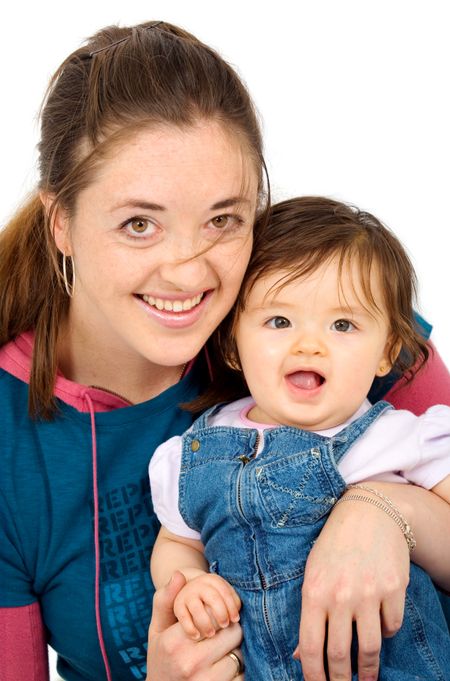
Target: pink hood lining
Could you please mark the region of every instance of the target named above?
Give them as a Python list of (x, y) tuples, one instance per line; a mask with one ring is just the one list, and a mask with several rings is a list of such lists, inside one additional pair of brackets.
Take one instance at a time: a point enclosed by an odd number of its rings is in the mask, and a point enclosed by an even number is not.
[[(94, 412), (103, 412), (130, 406), (126, 400), (104, 390), (76, 383), (65, 378), (62, 374), (58, 372), (53, 393), (64, 402), (81, 412), (90, 412), (90, 406), (85, 397), (89, 395)], [(31, 368), (34, 336), (33, 332), (25, 332), (12, 341), (0, 348), (0, 367), (23, 382), (29, 384)]]

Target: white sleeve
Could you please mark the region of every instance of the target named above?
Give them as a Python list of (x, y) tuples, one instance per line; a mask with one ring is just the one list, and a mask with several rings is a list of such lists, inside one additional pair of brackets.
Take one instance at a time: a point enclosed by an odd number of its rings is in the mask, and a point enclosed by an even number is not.
[(437, 405), (428, 409), (424, 414), (419, 417), (419, 430), (418, 434), (419, 440), (420, 458), (416, 465), (410, 469), (406, 467), (401, 473), (410, 481), (428, 489), (432, 488), (450, 474), (450, 407), (442, 405)]
[(165, 442), (156, 449), (150, 461), (149, 468), (149, 473), (153, 507), (161, 524), (174, 534), (187, 538), (200, 540), (200, 534), (186, 525), (179, 511), (179, 477), (182, 448), (182, 437), (175, 436)]
[(390, 482), (405, 483), (409, 482), (429, 489), (444, 479), (450, 472), (450, 407), (437, 405), (430, 408), (419, 417), (406, 410), (387, 410), (377, 419), (353, 445), (339, 463), (338, 468), (347, 483), (356, 483), (366, 480), (380, 480)]

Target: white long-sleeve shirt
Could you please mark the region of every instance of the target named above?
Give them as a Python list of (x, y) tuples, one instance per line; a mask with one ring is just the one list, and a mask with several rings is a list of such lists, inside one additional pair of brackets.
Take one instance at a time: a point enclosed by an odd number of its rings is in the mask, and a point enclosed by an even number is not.
[[(348, 484), (369, 480), (402, 483), (410, 482), (428, 489), (432, 488), (450, 474), (450, 406), (437, 405), (430, 408), (421, 416), (417, 416), (408, 411), (389, 409), (382, 414), (355, 443), (341, 460), (338, 466), (339, 471)], [(150, 462), (149, 471), (154, 509), (162, 525), (175, 534), (199, 540), (201, 535), (186, 525), (178, 510), (178, 487), (182, 448), (182, 437), (175, 436), (158, 447)], [(266, 424), (259, 424), (249, 420), (247, 414), (255, 404), (252, 397), (248, 397), (226, 405), (210, 417), (208, 426), (233, 426), (257, 429), (261, 434), (259, 452), (264, 447), (264, 431), (274, 427)], [(367, 399), (353, 416), (342, 424), (333, 428), (316, 432), (323, 436), (331, 437), (361, 416), (371, 407)]]

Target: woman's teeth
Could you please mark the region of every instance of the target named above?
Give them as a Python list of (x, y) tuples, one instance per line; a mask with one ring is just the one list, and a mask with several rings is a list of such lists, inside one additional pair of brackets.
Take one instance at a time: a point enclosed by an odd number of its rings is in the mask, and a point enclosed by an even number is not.
[(198, 305), (204, 296), (203, 292), (194, 297), (183, 301), (179, 300), (165, 300), (144, 294), (142, 297), (144, 301), (150, 305), (155, 307), (159, 310), (163, 310), (177, 312), (187, 311)]

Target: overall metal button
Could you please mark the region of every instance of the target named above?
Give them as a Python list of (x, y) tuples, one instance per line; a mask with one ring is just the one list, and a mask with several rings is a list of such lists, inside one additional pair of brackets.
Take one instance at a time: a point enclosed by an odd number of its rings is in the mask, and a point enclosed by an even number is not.
[(191, 449), (193, 452), (197, 452), (198, 451), (200, 447), (200, 443), (199, 440), (195, 439), (191, 441)]

